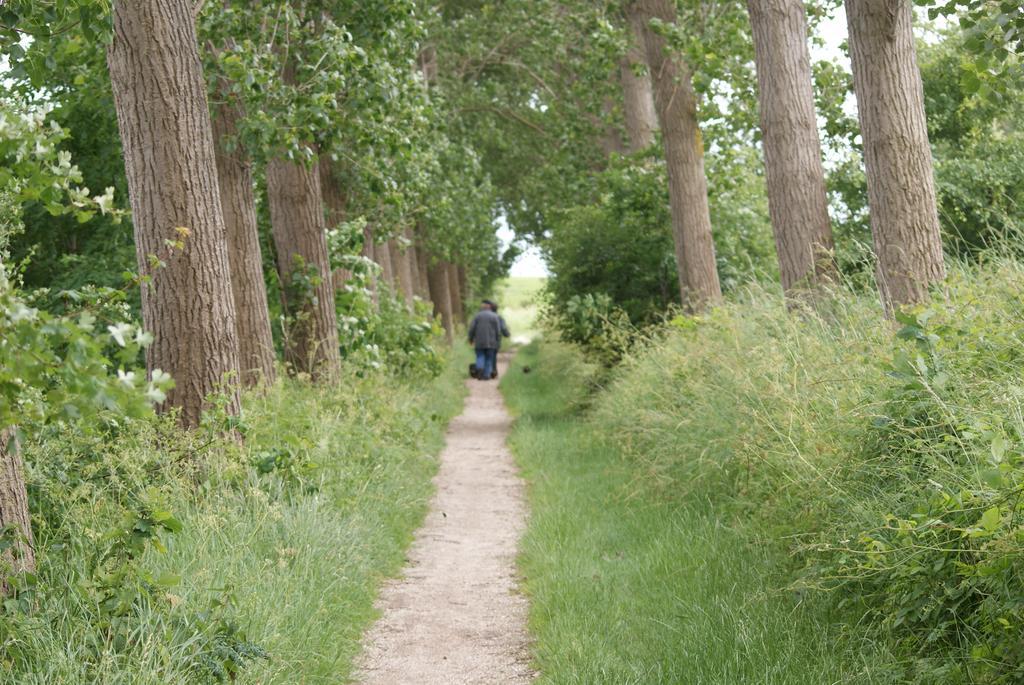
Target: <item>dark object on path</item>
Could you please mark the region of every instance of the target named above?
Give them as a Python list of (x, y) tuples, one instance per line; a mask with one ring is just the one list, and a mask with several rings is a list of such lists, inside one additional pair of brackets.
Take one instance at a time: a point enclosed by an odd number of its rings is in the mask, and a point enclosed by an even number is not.
[(495, 370), (493, 370), (491, 375), (491, 379), (496, 379), (498, 376), (498, 372), (496, 368)]
[(522, 369), (523, 373), (526, 374), (531, 372), (531, 367), (528, 366), (524, 366)]
[(479, 370), (476, 363), (469, 363), (469, 374), (471, 378), (477, 379), (479, 376)]

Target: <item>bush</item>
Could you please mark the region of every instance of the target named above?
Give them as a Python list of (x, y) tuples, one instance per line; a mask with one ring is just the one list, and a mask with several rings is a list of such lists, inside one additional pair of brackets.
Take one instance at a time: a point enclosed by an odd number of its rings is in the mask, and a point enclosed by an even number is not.
[(632, 325), (626, 312), (614, 305), (611, 298), (604, 294), (573, 295), (565, 304), (556, 305), (549, 302), (542, 312), (542, 324), (556, 334), (561, 341), (577, 345), (595, 362), (607, 368), (615, 366), (640, 339), (642, 333)]
[[(552, 213), (547, 219), (550, 225), (542, 244), (551, 275), (546, 286), (556, 300), (564, 302), (577, 295), (604, 294), (638, 326), (645, 326), (661, 320), (666, 305), (681, 302), (669, 208), (665, 165), (645, 158), (615, 158), (592, 180), (592, 187), (580, 195), (587, 201)], [(772, 275), (777, 272), (762, 180), (753, 171), (761, 163), (744, 153), (735, 158), (710, 154), (707, 161), (718, 180), (709, 190), (710, 208), (714, 226), (718, 274), (726, 293), (748, 280), (751, 273)]]
[(414, 310), (410, 312), (403, 301), (385, 288), (381, 289), (377, 305), (373, 303), (369, 288), (354, 279), (336, 296), (339, 315), (339, 329), (343, 356), (352, 364), (366, 368), (384, 369), (395, 375), (436, 377), (442, 370), (444, 361), (442, 356), (443, 330), (434, 318), (431, 304), (417, 299)]
[(417, 298), (413, 310), (409, 310), (401, 296), (391, 290), (380, 278), (380, 267), (361, 255), (365, 219), (344, 223), (328, 233), (333, 266), (345, 270), (348, 277), (344, 286), (336, 292), (336, 306), (342, 356), (353, 366), (369, 369), (384, 369), (395, 375), (436, 377), (443, 369), (442, 343), (444, 331), (433, 315), (432, 305)]
[(623, 160), (598, 178), (599, 194), (594, 203), (570, 208), (557, 215), (555, 228), (543, 245), (552, 275), (548, 280), (547, 287), (554, 299), (565, 302), (576, 295), (598, 293), (608, 297), (635, 322), (648, 322), (656, 319), (667, 302), (678, 301), (678, 286), (664, 174), (658, 167), (627, 165)]

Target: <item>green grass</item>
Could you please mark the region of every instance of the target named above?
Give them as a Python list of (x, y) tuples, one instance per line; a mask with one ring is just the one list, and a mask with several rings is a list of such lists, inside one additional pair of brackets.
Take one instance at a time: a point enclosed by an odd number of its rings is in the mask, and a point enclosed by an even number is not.
[[(372, 603), (383, 580), (401, 569), (405, 550), (425, 512), (447, 421), (462, 407), (462, 360), (434, 381), (407, 381), (384, 375), (346, 374), (338, 386), (325, 389), (285, 380), (263, 396), (249, 396), (245, 402), (246, 441), (243, 448), (221, 441), (203, 453), (195, 469), (162, 463), (160, 450), (190, 449), (194, 439), (156, 420), (105, 444), (59, 434), (26, 447), (35, 498), (47, 500), (48, 519), (60, 512), (60, 525), (41, 529), (40, 548), (62, 540), (72, 551), (44, 553), (40, 570), (42, 601), (29, 616), (0, 618), (0, 682), (22, 685), (94, 683), (136, 685), (159, 685), (212, 682), (201, 661), (217, 653), (207, 631), (193, 631), (212, 598), (232, 599), (226, 618), (269, 654), (245, 668), (235, 683), (344, 683), (349, 679), (362, 632), (375, 617)], [(158, 576), (165, 571), (181, 575), (181, 584), (138, 604), (110, 630), (88, 592), (91, 551), (129, 493), (151, 486), (159, 488), (184, 529), (167, 539), (167, 553), (147, 552), (140, 566)], [(85, 469), (84, 455), (91, 450), (90, 459), (119, 468), (118, 482), (85, 482), (71, 491), (49, 477), (49, 463), (66, 458)], [(250, 465), (268, 450), (285, 446), (316, 466), (299, 485), (277, 475), (257, 475)], [(125, 633), (127, 647), (110, 636)]]
[(530, 628), (536, 640), (533, 652), (543, 683), (627, 685), (631, 683), (750, 684), (892, 683), (874, 668), (876, 649), (854, 629), (843, 629), (824, 603), (811, 603), (786, 587), (787, 558), (747, 524), (717, 509), (707, 498), (660, 496), (639, 488), (641, 476), (604, 429), (575, 410), (588, 373), (571, 350), (556, 344), (533, 345), (521, 351), (501, 385), (517, 418), (510, 442), (529, 484), (531, 518), (519, 560), (530, 602)]
[(498, 283), (496, 287), (496, 297), (500, 306), (500, 312), (508, 324), (514, 341), (521, 343), (529, 341), (539, 336), (540, 332), (538, 324), (539, 306), (538, 297), (546, 282), (544, 277), (511, 277)]

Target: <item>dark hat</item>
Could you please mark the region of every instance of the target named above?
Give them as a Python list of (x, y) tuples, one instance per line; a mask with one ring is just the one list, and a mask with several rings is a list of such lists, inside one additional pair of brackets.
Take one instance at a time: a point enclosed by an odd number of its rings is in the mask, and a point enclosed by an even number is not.
[(495, 304), (491, 301), (492, 300), (487, 299), (483, 299), (480, 303), (484, 304), (491, 306)]

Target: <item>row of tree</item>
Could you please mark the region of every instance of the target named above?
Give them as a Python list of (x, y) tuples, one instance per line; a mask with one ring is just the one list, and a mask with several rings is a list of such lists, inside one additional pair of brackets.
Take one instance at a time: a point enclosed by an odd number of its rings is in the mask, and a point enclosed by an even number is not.
[[(850, 48), (865, 156), (878, 285), (886, 309), (924, 300), (931, 286), (945, 275), (920, 74), (917, 68), (910, 3), (881, 0), (850, 0), (846, 3)], [(813, 90), (805, 8), (801, 0), (747, 0), (755, 55), (768, 201), (782, 286), (791, 295), (834, 281), (833, 240)], [(627, 5), (626, 11), (635, 41), (644, 46), (667, 165), (673, 231), (682, 301), (690, 311), (699, 311), (721, 299), (711, 226), (702, 140), (691, 64), (668, 43), (678, 28), (676, 6), (672, 0), (642, 0)], [(626, 112), (641, 110), (629, 101), (648, 95), (623, 78)], [(626, 122), (628, 132), (649, 130)], [(650, 140), (632, 140), (633, 148), (648, 145)]]
[[(4, 528), (0, 576), (7, 591), (8, 571), (32, 571), (35, 563), (29, 502), (14, 426), (30, 421), (81, 420), (86, 409), (136, 415), (149, 405), (175, 410), (184, 427), (197, 427), (212, 400), (232, 415), (239, 410), (241, 387), (274, 382), (279, 348), (290, 370), (326, 383), (337, 379), (341, 362), (335, 293), (363, 282), (350, 280), (353, 261), (370, 275), (374, 299), (398, 297), (409, 310), (430, 301), (451, 341), (468, 293), (498, 272), (497, 242), (492, 229), (492, 189), (473, 152), (449, 134), (446, 98), (435, 87), (433, 48), (426, 42), (426, 28), (435, 15), (412, 0), (373, 3), (165, 0), (73, 0), (0, 2), (0, 50), (9, 67), (0, 96), (0, 158), (10, 166), (0, 172), (0, 326), (5, 331), (0, 378), (0, 527)], [(134, 271), (144, 329), (115, 322), (108, 337), (89, 312), (60, 318), (27, 306), (6, 275), (10, 252), (20, 279), (47, 286), (67, 284), (67, 267), (84, 262), (85, 283), (116, 284), (125, 268)], [(130, 198), (131, 215), (116, 206), (118, 188)], [(134, 360), (145, 348), (146, 374), (134, 371)], [(99, 290), (106, 307), (125, 292)], [(126, 244), (134, 253), (134, 269), (117, 249)], [(82, 183), (109, 189), (93, 198)]]
[[(162, 370), (175, 378), (164, 407), (178, 407), (183, 425), (196, 426), (211, 394), (226, 394), (228, 410), (237, 411), (239, 387), (274, 381), (276, 356), (269, 296), (280, 296), (281, 345), (288, 368), (323, 381), (336, 377), (340, 364), (335, 292), (350, 280), (343, 255), (332, 254), (329, 233), (358, 220), (363, 226), (362, 255), (376, 266), (375, 289), (402, 297), (411, 309), (416, 299), (432, 302), (450, 340), (469, 290), (496, 271), (497, 245), (491, 225), (492, 198), (489, 183), (473, 153), (449, 134), (446, 98), (436, 87), (437, 60), (426, 30), (437, 14), (414, 0), (379, 2), (251, 2), (176, 0), (114, 2), (108, 19), (103, 1), (62, 0), (53, 3), (9, 2), (3, 8), (12, 73), (25, 93), (81, 112), (83, 96), (103, 117), (116, 115), (141, 293), (141, 319), (155, 340), (147, 351), (147, 371)], [(65, 62), (74, 79), (69, 83), (58, 65)], [(273, 255), (268, 289), (267, 250)], [(269, 224), (269, 242), (260, 225)]]
[[(850, 0), (845, 3), (853, 83), (836, 63), (812, 64), (808, 47), (815, 25), (836, 6), (787, 0), (704, 2), (700, 0), (638, 0), (596, 6), (591, 3), (510, 2), (483, 12), (466, 11), (450, 28), (461, 38), (446, 71), (466, 85), (462, 109), (466, 125), (479, 131), (478, 143), (498, 183), (504, 208), (516, 230), (539, 241), (559, 263), (555, 280), (583, 265), (569, 263), (565, 234), (584, 233), (611, 187), (629, 184), (637, 192), (616, 207), (642, 201), (639, 176), (623, 182), (620, 155), (651, 163), (665, 177), (680, 302), (691, 311), (699, 311), (721, 299), (724, 279), (749, 278), (761, 263), (761, 195), (774, 240), (773, 269), (792, 298), (821, 291), (848, 267), (849, 235), (838, 249), (832, 231), (838, 215), (859, 211), (858, 202), (836, 203), (844, 182), (856, 173), (865, 176), (875, 281), (886, 311), (921, 301), (946, 272), (931, 149), (913, 26), (918, 17), (910, 1)], [(985, 58), (955, 65), (951, 78), (999, 93), (1014, 79), (997, 77), (996, 65), (1013, 59), (1018, 13), (994, 3), (972, 3), (967, 43), (989, 51)], [(827, 180), (819, 120), (824, 120), (833, 160), (850, 157), (839, 174)], [(520, 39), (495, 32), (488, 11), (519, 27)], [(843, 103), (851, 85), (860, 122), (847, 121)], [(964, 12), (955, 2), (932, 7), (930, 16)], [(502, 147), (488, 142), (496, 127), (508, 138)], [(603, 268), (600, 250), (594, 247), (590, 271)], [(662, 270), (655, 259), (643, 268)], [(482, 110), (491, 121), (471, 118)]]
[[(186, 0), (114, 3), (109, 25), (100, 0), (60, 0), (42, 5), (20, 0), (3, 4), (8, 59), (23, 90), (80, 111), (85, 96), (100, 113), (109, 84), (131, 205), (143, 320), (156, 339), (147, 354), (147, 367), (170, 372), (177, 382), (168, 399), (187, 425), (196, 425), (209, 395), (225, 391), (236, 410), (239, 386), (274, 380), (276, 355), (269, 295), (281, 297), (283, 355), (292, 370), (329, 380), (340, 364), (334, 296), (349, 274), (331, 254), (330, 231), (358, 216), (365, 219), (361, 254), (379, 266), (381, 281), (411, 304), (416, 297), (432, 301), (450, 337), (473, 282), (498, 271), (492, 221), (495, 205), (519, 232), (543, 239), (563, 210), (615, 153), (652, 158), (661, 139), (680, 301), (695, 313), (721, 299), (721, 259), (716, 255), (707, 154), (729, 151), (733, 171), (751, 163), (735, 151), (759, 138), (763, 152), (768, 207), (782, 286), (794, 297), (834, 281), (837, 271), (818, 123), (805, 6), (798, 0), (736, 0), (712, 5), (671, 0), (637, 0), (609, 5), (518, 0), (497, 6), (470, 0), (440, 2), (249, 2)], [(931, 158), (909, 1), (849, 0), (846, 5), (878, 286), (887, 310), (921, 300), (945, 274)], [(756, 64), (759, 126), (737, 123), (743, 111), (714, 112), (725, 87), (745, 91)], [(753, 53), (742, 50), (745, 35), (753, 37)], [(267, 283), (267, 251), (275, 267)]]

